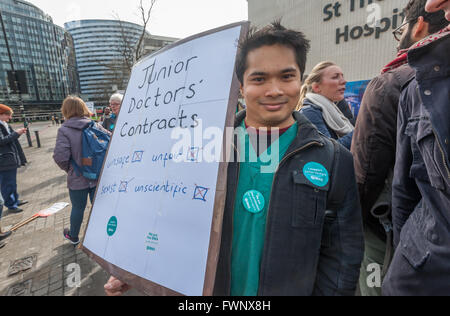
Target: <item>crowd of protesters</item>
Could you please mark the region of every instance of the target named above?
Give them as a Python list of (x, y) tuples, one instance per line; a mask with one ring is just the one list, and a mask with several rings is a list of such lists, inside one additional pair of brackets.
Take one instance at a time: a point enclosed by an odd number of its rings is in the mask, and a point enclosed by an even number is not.
[[(277, 143), (280, 163), (273, 173), (261, 173), (261, 169), (266, 163), (260, 157), (267, 148), (255, 148), (257, 161), (232, 159), (228, 166), (227, 188), (220, 249), (214, 291), (215, 295), (249, 296), (288, 295), (450, 295), (450, 100), (449, 96), (450, 0), (410, 0), (404, 10), (404, 23), (393, 32), (398, 42), (398, 56), (383, 68), (369, 84), (363, 98), (359, 114), (356, 121), (344, 99), (346, 83), (343, 69), (331, 61), (321, 62), (305, 77), (305, 71), (310, 42), (301, 32), (287, 29), (278, 21), (258, 30), (252, 30), (240, 45), (236, 66), (236, 72), (246, 107), (236, 115), (235, 128), (244, 134), (236, 138), (233, 148), (236, 156), (259, 143), (259, 137), (266, 137), (268, 147)], [(61, 108), (65, 121), (59, 130), (53, 157), (58, 166), (67, 173), (67, 182), (72, 206), (70, 226), (63, 231), (64, 237), (75, 245), (79, 243), (79, 234), (88, 197), (92, 201), (98, 179), (85, 177), (77, 168), (83, 164), (82, 149), (82, 131), (92, 124), (88, 108), (81, 98), (67, 97)], [(0, 216), (4, 204), (11, 212), (21, 212), (19, 205), (27, 202), (18, 199), (16, 180), (17, 169), (27, 161), (17, 140), (27, 129), (13, 131), (7, 123), (13, 112), (9, 107), (0, 104)], [(95, 123), (97, 129), (109, 136), (113, 133), (123, 96), (115, 93), (110, 100), (110, 111), (105, 111), (102, 125)], [(131, 287), (112, 276), (105, 286), (106, 294), (113, 296), (121, 295)], [(249, 206), (243, 203), (250, 193), (265, 203)], [(367, 281), (373, 276), (374, 263), (379, 269), (381, 282), (377, 285)], [(11, 234), (0, 230), (0, 241)]]

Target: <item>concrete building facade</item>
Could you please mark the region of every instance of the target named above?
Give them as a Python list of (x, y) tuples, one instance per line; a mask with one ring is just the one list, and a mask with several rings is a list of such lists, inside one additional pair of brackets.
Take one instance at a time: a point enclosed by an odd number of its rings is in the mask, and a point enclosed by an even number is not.
[(253, 25), (260, 27), (278, 19), (287, 27), (302, 31), (311, 41), (311, 51), (308, 57), (306, 74), (318, 63), (325, 60), (335, 61), (343, 70), (347, 81), (358, 81), (371, 79), (380, 73), (381, 68), (396, 57), (396, 48), (398, 43), (391, 32), (401, 25), (403, 20), (403, 9), (407, 4), (409, 0), (254, 0), (248, 0), (249, 18)]

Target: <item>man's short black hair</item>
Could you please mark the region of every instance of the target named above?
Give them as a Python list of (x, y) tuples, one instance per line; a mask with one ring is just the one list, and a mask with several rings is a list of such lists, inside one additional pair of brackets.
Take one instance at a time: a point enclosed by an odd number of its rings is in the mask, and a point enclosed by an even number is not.
[(306, 39), (305, 35), (301, 32), (290, 30), (281, 25), (280, 21), (276, 21), (259, 30), (252, 28), (244, 39), (240, 44), (240, 51), (237, 58), (236, 73), (239, 80), (243, 85), (243, 76), (248, 66), (247, 63), (247, 57), (250, 52), (264, 46), (272, 46), (277, 44), (289, 47), (293, 49), (295, 54), (297, 64), (298, 64), (302, 77), (305, 71), (307, 57), (310, 47), (310, 41)]
[(429, 24), (429, 33), (432, 34), (437, 32), (441, 30), (446, 27), (450, 23), (445, 18), (445, 14), (443, 10), (440, 10), (436, 12), (431, 13), (425, 12), (425, 5), (428, 0), (410, 0), (408, 4), (404, 10), (404, 15), (406, 19), (410, 24), (411, 26), (415, 24), (420, 16), (421, 16), (425, 19), (423, 20)]

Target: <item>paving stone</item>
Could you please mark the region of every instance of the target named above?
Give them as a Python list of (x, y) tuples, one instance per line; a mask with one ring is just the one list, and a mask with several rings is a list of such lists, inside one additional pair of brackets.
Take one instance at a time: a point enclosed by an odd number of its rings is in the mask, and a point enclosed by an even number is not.
[(62, 289), (63, 287), (63, 281), (61, 278), (58, 282), (51, 284), (50, 283), (49, 289), (49, 293), (51, 293), (59, 289)]
[(47, 295), (49, 290), (48, 286), (35, 291), (33, 291), (33, 295), (36, 296), (45, 296)]
[(31, 296), (32, 280), (28, 280), (23, 282), (22, 282), (12, 285), (8, 290), (6, 296)]
[(14, 261), (11, 264), (8, 271), (8, 276), (11, 276), (16, 274), (33, 268), (37, 258), (37, 255), (31, 255)]
[(52, 292), (50, 292), (48, 296), (64, 296), (64, 293), (62, 288), (58, 289)]

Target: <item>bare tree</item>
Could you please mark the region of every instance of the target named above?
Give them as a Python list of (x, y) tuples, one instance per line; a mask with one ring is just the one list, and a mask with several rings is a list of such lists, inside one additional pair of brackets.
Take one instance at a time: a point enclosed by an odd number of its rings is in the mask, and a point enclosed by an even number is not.
[(127, 34), (120, 18), (116, 13), (115, 18), (119, 23), (121, 30), (121, 36), (122, 46), (120, 52), (123, 59), (123, 68), (129, 69), (130, 74), (134, 64), (142, 58), (144, 54), (144, 49), (145, 39), (147, 35), (147, 27), (150, 21), (152, 11), (155, 4), (157, 0), (149, 0), (148, 5), (148, 9), (144, 4), (143, 0), (140, 0), (138, 9), (141, 20), (142, 32), (137, 42), (133, 42), (131, 38)]
[(135, 61), (136, 63), (135, 56), (136, 44), (128, 34), (125, 29), (123, 25), (121, 19), (117, 18), (120, 27), (121, 45), (119, 49), (119, 54), (120, 52), (121, 59), (118, 64), (114, 65), (114, 68), (122, 68), (126, 69), (130, 74)]
[(145, 8), (143, 4), (143, 0), (140, 0), (139, 10), (140, 10), (143, 26), (143, 30), (141, 35), (138, 41), (135, 52), (135, 62), (139, 60), (142, 56), (143, 55), (143, 51), (144, 39), (145, 39), (147, 26), (150, 20), (151, 14), (151, 13), (156, 2), (156, 0), (150, 0), (149, 8)]
[(136, 36), (129, 36), (125, 22), (124, 24), (117, 13), (112, 14), (118, 23), (120, 30), (119, 46), (115, 46), (115, 56), (111, 59), (104, 59), (104, 57), (91, 57), (85, 61), (97, 66), (99, 70), (103, 73), (104, 77), (102, 81), (102, 92), (97, 94), (96, 101), (106, 103), (109, 99), (110, 93), (115, 92), (112, 87), (117, 87), (116, 90), (125, 90), (127, 86), (134, 64), (142, 58), (144, 54), (145, 37), (149, 35), (146, 30), (150, 22), (151, 13), (157, 0), (140, 0), (138, 8), (139, 16), (141, 20), (142, 31), (136, 41)]
[(114, 18), (118, 21), (120, 29), (120, 47), (116, 48), (117, 56), (112, 59), (107, 61), (94, 57), (89, 60), (92, 62), (102, 67), (105, 75), (104, 84), (104, 90), (98, 98), (107, 101), (112, 91), (112, 87), (116, 86), (118, 90), (124, 90), (130, 77), (132, 69), (135, 63), (143, 57), (145, 50), (144, 51), (145, 39), (148, 34), (146, 30), (149, 24), (151, 16), (151, 13), (157, 0), (140, 0), (138, 8), (139, 16), (141, 20), (142, 31), (137, 41), (136, 42), (136, 37), (130, 37), (125, 25), (117, 13), (114, 13)]

